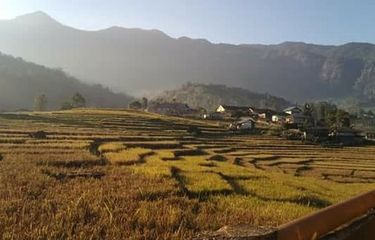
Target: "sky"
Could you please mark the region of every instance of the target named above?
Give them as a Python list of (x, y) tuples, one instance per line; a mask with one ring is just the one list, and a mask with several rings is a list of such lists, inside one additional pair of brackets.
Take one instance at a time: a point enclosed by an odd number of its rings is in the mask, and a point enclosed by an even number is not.
[(188, 36), (194, 38), (203, 38), (216, 43), (231, 43), (236, 44), (249, 43), (275, 44), (287, 41), (300, 41), (319, 44), (334, 45), (350, 42), (368, 42), (375, 43), (375, 29), (373, 25), (375, 21), (375, 0), (370, 0), (0, 0), (0, 19), (10, 19), (20, 15), (37, 11), (43, 11), (62, 23), (76, 28), (88, 30), (97, 30), (107, 28), (111, 26), (120, 26), (132, 28), (157, 29), (162, 31), (173, 37)]

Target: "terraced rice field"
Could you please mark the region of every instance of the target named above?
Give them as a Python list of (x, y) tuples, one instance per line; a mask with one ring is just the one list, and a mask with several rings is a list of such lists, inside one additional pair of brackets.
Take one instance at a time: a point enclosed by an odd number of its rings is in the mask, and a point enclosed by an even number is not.
[[(133, 111), (97, 110), (77, 110), (51, 113), (17, 114), (0, 114), (0, 238), (8, 239), (187, 239), (202, 231), (217, 229), (224, 225), (244, 224), (273, 227), (307, 214), (375, 187), (375, 146), (343, 148), (324, 148), (270, 136), (254, 135), (235, 135), (222, 128), (215, 122), (207, 122), (170, 117)], [(203, 134), (197, 135), (188, 131), (191, 126), (197, 126)], [(46, 138), (31, 136), (38, 131), (45, 131)]]

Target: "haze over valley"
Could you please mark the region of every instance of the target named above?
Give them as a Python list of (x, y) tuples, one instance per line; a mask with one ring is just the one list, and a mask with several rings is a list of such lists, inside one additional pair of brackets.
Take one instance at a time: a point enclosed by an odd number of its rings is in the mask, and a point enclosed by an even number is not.
[(34, 99), (40, 95), (45, 95), (47, 100), (46, 110), (53, 110), (60, 109), (64, 103), (69, 102), (73, 95), (77, 93), (83, 94), (87, 101), (87, 107), (115, 107), (124, 108), (132, 98), (124, 94), (118, 93), (114, 93), (108, 89), (98, 84), (97, 85), (84, 83), (73, 77), (69, 76), (60, 70), (48, 68), (25, 61), (21, 59), (5, 55), (0, 53), (0, 110), (30, 110), (34, 108)]
[(104, 85), (116, 92), (125, 94), (130, 93), (137, 96), (154, 96), (164, 90), (177, 88), (188, 82), (212, 84), (221, 84), (233, 87), (240, 87), (254, 92), (267, 93), (287, 99), (293, 102), (301, 102), (313, 99), (352, 99), (363, 104), (374, 106), (375, 96), (375, 46), (368, 43), (350, 43), (338, 46), (315, 45), (296, 42), (287, 42), (276, 45), (245, 45), (213, 44), (206, 40), (183, 37), (175, 39), (157, 30), (130, 29), (121, 27), (114, 27), (97, 31), (79, 30), (58, 22), (44, 12), (36, 12), (8, 20), (0, 20), (0, 51), (47, 67), (60, 68), (69, 74), (87, 83)]

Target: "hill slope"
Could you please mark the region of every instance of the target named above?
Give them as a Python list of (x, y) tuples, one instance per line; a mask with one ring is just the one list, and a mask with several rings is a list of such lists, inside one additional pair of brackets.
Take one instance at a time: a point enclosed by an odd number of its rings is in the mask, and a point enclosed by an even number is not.
[(293, 100), (304, 100), (312, 98), (339, 98), (354, 97), (364, 102), (375, 101), (375, 45), (358, 43), (351, 43), (340, 46), (323, 46), (290, 42), (277, 45), (241, 45), (213, 44), (205, 40), (194, 40), (186, 37), (174, 39), (157, 30), (150, 31), (117, 27), (96, 31), (83, 31), (62, 25), (44, 13), (38, 12), (33, 14), (25, 15), (12, 20), (0, 21), (0, 49), (15, 56), (19, 56), (34, 62), (52, 67), (60, 67), (83, 80), (98, 83), (104, 83), (120, 91), (130, 90), (136, 92), (162, 90), (179, 86), (189, 81), (193, 82), (222, 84), (240, 87), (259, 92), (266, 92)]
[(0, 110), (32, 109), (35, 97), (41, 94), (47, 95), (48, 109), (58, 109), (64, 101), (68, 100), (77, 92), (81, 93), (86, 98), (88, 106), (103, 107), (122, 107), (126, 106), (131, 97), (121, 94), (116, 94), (105, 88), (100, 85), (90, 85), (83, 83), (76, 79), (67, 75), (60, 70), (55, 69), (51, 69), (38, 65), (32, 63), (26, 62), (19, 58), (14, 58), (0, 53)]
[(177, 100), (175, 101), (186, 103), (190, 106), (195, 108), (202, 107), (213, 112), (220, 104), (239, 106), (250, 106), (262, 108), (271, 108), (277, 110), (283, 109), (290, 105), (290, 103), (284, 99), (265, 94), (255, 93), (244, 89), (229, 87), (222, 85), (215, 85), (211, 84), (207, 85), (194, 83), (195, 84), (189, 83), (178, 89), (166, 91), (157, 98), (168, 101)]

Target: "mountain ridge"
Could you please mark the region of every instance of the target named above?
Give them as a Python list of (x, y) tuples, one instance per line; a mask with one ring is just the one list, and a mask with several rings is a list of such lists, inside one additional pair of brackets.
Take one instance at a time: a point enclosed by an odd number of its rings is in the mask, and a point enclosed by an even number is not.
[(214, 42), (202, 37), (194, 38), (184, 35), (177, 37), (173, 37), (169, 35), (163, 31), (158, 29), (148, 29), (137, 27), (132, 27), (130, 28), (118, 25), (112, 25), (107, 27), (94, 30), (89, 30), (77, 28), (72, 26), (66, 25), (57, 20), (47, 13), (43, 11), (39, 10), (34, 12), (23, 14), (10, 19), (0, 19), (0, 21), (10, 21), (23, 19), (30, 20), (46, 20), (52, 23), (57, 23), (60, 25), (81, 31), (94, 32), (99, 32), (113, 29), (130, 30), (137, 30), (149, 32), (156, 32), (166, 36), (169, 38), (176, 40), (183, 39), (185, 38), (190, 40), (194, 40), (207, 42), (214, 45), (244, 46), (274, 46), (297, 45), (304, 45), (330, 47), (335, 47), (342, 46), (350, 44), (366, 44), (370, 45), (375, 46), (375, 43), (365, 42), (348, 42), (341, 44), (322, 44), (312, 43), (300, 41), (288, 41), (288, 40), (278, 43), (269, 44), (255, 43), (237, 43), (239, 44), (224, 42)]
[[(0, 50), (13, 55), (22, 57), (30, 61), (51, 67), (61, 67), (70, 74), (91, 83), (104, 83), (119, 92), (148, 93), (177, 87), (187, 82), (197, 82), (205, 84), (222, 84), (258, 92), (266, 92), (295, 101), (326, 98), (339, 99), (354, 97), (363, 102), (375, 102), (375, 45), (368, 43), (349, 43), (341, 45), (322, 45), (297, 42), (287, 42), (272, 45), (212, 43), (205, 39), (194, 39), (186, 37), (174, 38), (158, 30), (129, 29), (117, 26), (95, 31), (85, 31), (62, 25), (58, 26), (49, 24), (30, 29), (21, 24), (14, 28), (14, 21), (0, 21)], [(21, 40), (16, 37), (23, 36)]]

